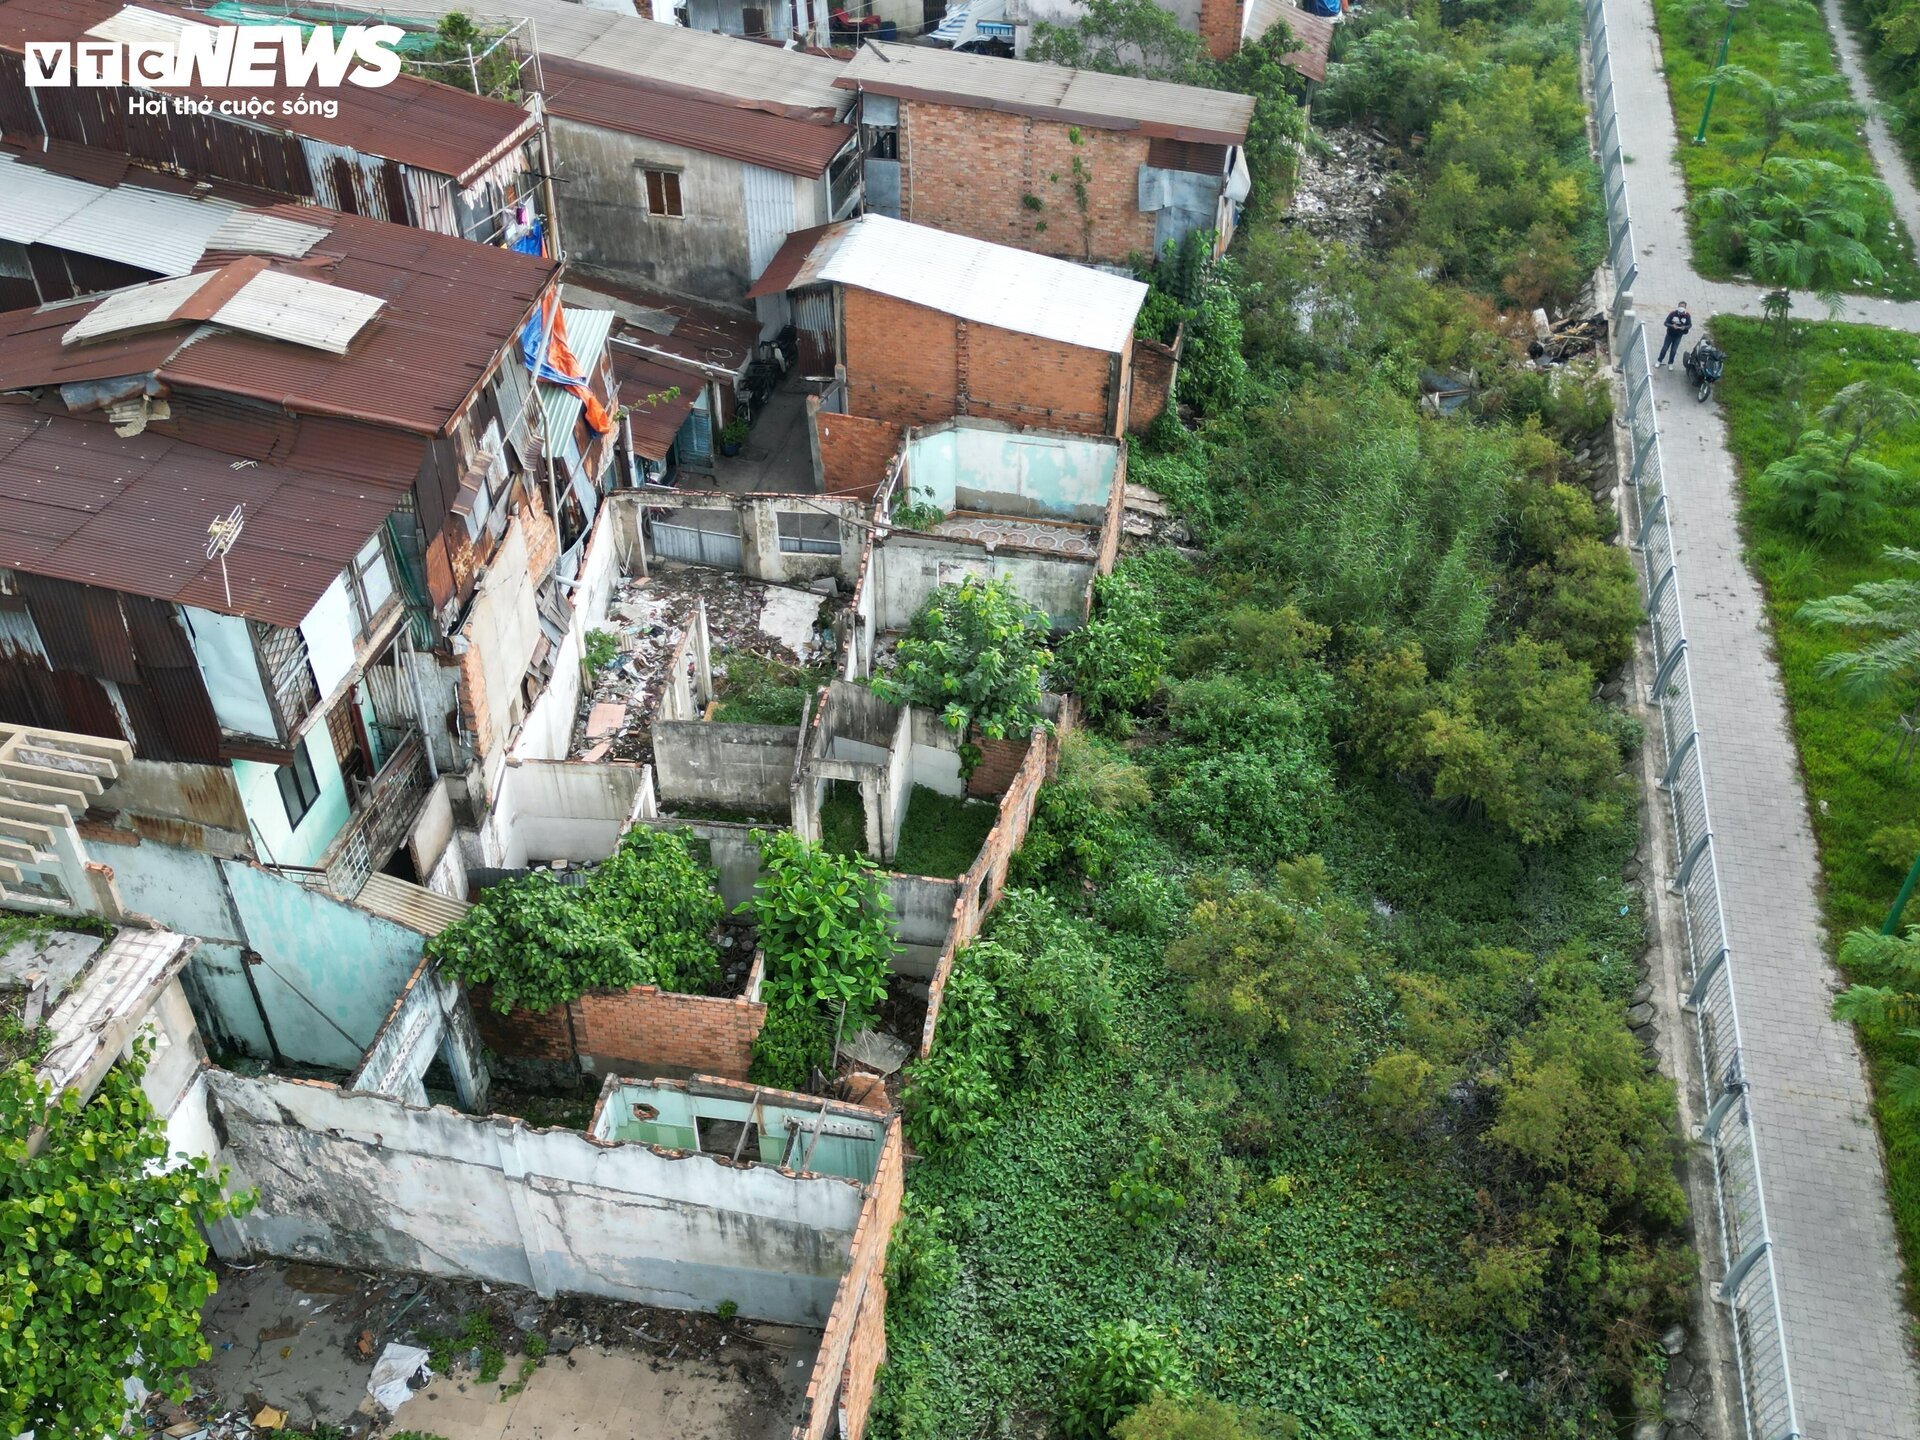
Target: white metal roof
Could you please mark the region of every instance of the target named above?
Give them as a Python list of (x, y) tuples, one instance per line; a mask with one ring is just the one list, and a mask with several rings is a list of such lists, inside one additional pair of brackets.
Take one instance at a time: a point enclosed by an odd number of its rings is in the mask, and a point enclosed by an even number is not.
[[(599, 358), (604, 351), (616, 316), (611, 310), (582, 309), (566, 306), (562, 309), (569, 348), (590, 379)], [(544, 436), (551, 437), (555, 453), (561, 453), (583, 408), (583, 400), (572, 391), (542, 380), (539, 386)]]
[(109, 293), (104, 299), (61, 337), (64, 345), (163, 326), (219, 272), (206, 271), (175, 278), (156, 281)]
[(164, 192), (133, 185), (104, 186), (47, 171), (0, 150), (0, 238), (22, 244), (43, 244), (172, 276), (188, 274), (208, 247), (209, 238), (240, 208), (232, 202)]
[(1065, 261), (870, 213), (825, 231), (793, 283), (839, 283), (890, 296), (985, 325), (1115, 354), (1125, 350), (1148, 288), (1145, 284)]
[(208, 240), (208, 250), (281, 256), (287, 258), (301, 258), (330, 233), (328, 229), (254, 211), (238, 210), (227, 218)]
[(343, 355), (356, 335), (385, 303), (379, 298), (328, 283), (266, 270), (252, 276), (210, 314), (182, 315), (182, 311), (211, 281), (253, 261), (235, 261), (229, 266), (113, 291), (61, 337), (64, 345), (151, 329), (192, 318), (230, 329)]

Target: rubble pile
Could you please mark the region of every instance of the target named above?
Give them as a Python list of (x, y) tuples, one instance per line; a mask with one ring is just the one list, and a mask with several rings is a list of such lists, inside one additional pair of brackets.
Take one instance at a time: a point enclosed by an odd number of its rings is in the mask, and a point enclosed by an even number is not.
[(1359, 251), (1369, 247), (1378, 215), (1389, 204), (1400, 152), (1382, 135), (1368, 128), (1351, 127), (1323, 133), (1327, 154), (1308, 151), (1302, 155), (1294, 190), (1285, 217), (1287, 223), (1322, 241), (1336, 241)]

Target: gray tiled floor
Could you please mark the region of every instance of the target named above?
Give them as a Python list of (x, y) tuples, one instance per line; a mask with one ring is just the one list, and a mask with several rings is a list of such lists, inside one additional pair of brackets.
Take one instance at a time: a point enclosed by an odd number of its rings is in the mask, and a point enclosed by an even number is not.
[[(1899, 1263), (1861, 1057), (1850, 1029), (1829, 1018), (1835, 985), (1817, 901), (1818, 865), (1781, 683), (1766, 632), (1760, 590), (1744, 565), (1737, 523), (1736, 479), (1718, 406), (1697, 404), (1677, 370), (1656, 375), (1657, 407), (1728, 931), (1800, 1423), (1808, 1440), (1911, 1440), (1920, 1435), (1920, 1394), (1899, 1287)], [(1702, 282), (1692, 270), (1673, 122), (1649, 0), (1605, 0), (1629, 196), (1640, 263), (1638, 307), (1653, 329), (1674, 301), (1686, 298), (1697, 315), (1760, 312), (1760, 289)], [(1903, 215), (1920, 218), (1920, 199), (1882, 128), (1870, 137)], [(1920, 331), (1920, 305), (1855, 298), (1844, 317)]]

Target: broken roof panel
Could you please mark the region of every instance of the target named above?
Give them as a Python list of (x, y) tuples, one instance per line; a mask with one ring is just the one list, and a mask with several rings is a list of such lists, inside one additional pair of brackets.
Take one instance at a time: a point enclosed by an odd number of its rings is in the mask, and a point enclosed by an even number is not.
[(182, 275), (191, 270), (205, 250), (209, 238), (238, 208), (232, 202), (124, 185), (101, 185), (40, 168), (5, 150), (0, 152), (0, 238), (22, 244), (41, 244), (130, 265), (163, 275)]
[[(608, 309), (581, 309), (563, 306), (563, 317), (568, 346), (590, 380), (617, 317)], [(538, 387), (543, 423), (542, 436), (563, 437), (571, 434), (584, 406), (582, 398), (573, 391), (542, 379)]]
[(439, 16), (456, 11), (478, 20), (528, 18), (535, 22), (538, 49), (544, 65), (552, 57), (583, 62), (698, 93), (837, 115), (846, 109), (851, 98), (833, 86), (844, 66), (835, 61), (727, 35), (719, 35), (562, 0), (410, 0), (407, 13)]
[(753, 313), (705, 304), (593, 276), (590, 284), (565, 283), (562, 297), (569, 302), (612, 311), (622, 320), (622, 344), (643, 349), (666, 364), (692, 364), (718, 376), (741, 373), (755, 355), (760, 325)]
[[(173, 323), (144, 333), (119, 332), (87, 343), (64, 345), (59, 340), (105, 302), (101, 297), (0, 314), (0, 391), (149, 374), (164, 383), (244, 396), (302, 414), (337, 415), (423, 434), (443, 434), (521, 328), (558, 267), (555, 261), (339, 212), (289, 204), (255, 213), (327, 231), (300, 263), (275, 260), (269, 273), (316, 285), (313, 290), (276, 281), (229, 318), (208, 303), (212, 287), (201, 272), (187, 279), (208, 286), (172, 306)], [(269, 262), (210, 249), (202, 265), (236, 275)], [(271, 312), (299, 320), (307, 343), (289, 343), (277, 333), (243, 333), (250, 324), (276, 325)], [(308, 313), (291, 314), (289, 296), (325, 295), (329, 303)], [(134, 295), (179, 282), (155, 282), (110, 296)], [(379, 313), (354, 323), (377, 300)]]
[(1336, 19), (1312, 14), (1285, 0), (1252, 0), (1248, 13), (1243, 39), (1248, 42), (1259, 41), (1278, 23), (1284, 22), (1299, 46), (1282, 57), (1283, 63), (1307, 79), (1317, 82), (1324, 82)]
[(610, 353), (635, 452), (658, 463), (665, 461), (688, 414), (694, 409), (704, 382), (699, 371), (683, 368), (625, 347), (617, 338)]
[(1073, 263), (869, 213), (854, 220), (792, 234), (747, 295), (751, 298), (812, 284), (837, 283), (885, 295), (976, 323), (1110, 353), (1124, 352), (1131, 338), (1135, 317), (1149, 289), (1145, 284)]
[(867, 41), (836, 82), (840, 87), (960, 107), (982, 108), (1113, 130), (1138, 130), (1153, 137), (1221, 144), (1242, 144), (1246, 138), (1255, 103), (1252, 97), (1234, 93), (933, 48)]
[[(300, 135), (449, 176), (465, 185), (538, 130), (539, 117), (520, 108), (403, 73), (381, 88), (353, 88), (331, 118), (324, 113), (287, 116), (282, 101), (307, 93), (300, 87), (142, 87), (162, 92), (188, 94), (223, 102), (272, 101), (277, 105), (273, 122), (245, 121), (246, 126)], [(0, 0), (0, 49), (24, 54), (26, 43), (40, 41), (80, 41), (90, 37), (139, 34), (154, 40), (185, 25), (207, 23), (180, 8), (163, 5), (127, 6), (116, 0)]]
[[(351, 425), (326, 420), (306, 421), (286, 464), (251, 463), (162, 434), (159, 424), (125, 438), (104, 422), (43, 411), (22, 403), (0, 403), (0, 567), (257, 618), (279, 625), (297, 625), (408, 491), (424, 453), (424, 441), (394, 436), (374, 446)], [(207, 524), (243, 503), (248, 521), (223, 567), (206, 556)]]
[(543, 56), (541, 66), (545, 99), (553, 115), (811, 178), (820, 176), (855, 133), (851, 126), (775, 114), (728, 100), (678, 93), (633, 75), (594, 64)]

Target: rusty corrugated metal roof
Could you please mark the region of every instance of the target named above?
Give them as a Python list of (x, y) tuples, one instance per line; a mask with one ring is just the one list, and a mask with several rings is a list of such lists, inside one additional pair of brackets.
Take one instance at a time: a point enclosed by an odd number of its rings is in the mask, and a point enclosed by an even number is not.
[[(622, 404), (626, 407), (635, 451), (656, 462), (665, 460), (687, 415), (693, 410), (705, 381), (700, 371), (689, 367), (683, 368), (623, 347), (616, 340), (611, 353)], [(662, 397), (657, 404), (645, 403), (652, 394)]]
[[(198, 388), (252, 398), (301, 414), (340, 416), (423, 434), (443, 434), (519, 331), (558, 268), (557, 262), (418, 229), (288, 203), (255, 212), (328, 229), (302, 261), (273, 259), (272, 269), (385, 301), (342, 355), (206, 325), (181, 324), (148, 333), (63, 346), (60, 338), (99, 302), (98, 298), (0, 314), (0, 391), (150, 373), (169, 386)], [(242, 256), (209, 249), (200, 268), (220, 267)]]
[(558, 117), (666, 142), (808, 178), (823, 175), (832, 159), (854, 135), (853, 127), (774, 114), (745, 103), (687, 93), (631, 74), (572, 60), (544, 57), (541, 66), (549, 110)]
[(723, 308), (619, 283), (594, 275), (585, 283), (570, 281), (562, 287), (566, 302), (613, 310), (622, 320), (621, 336), (667, 363), (686, 362), (731, 374), (743, 372), (755, 354), (760, 324), (752, 312)]
[[(539, 127), (537, 117), (514, 106), (404, 73), (382, 88), (310, 88), (312, 98), (338, 100), (338, 114), (284, 115), (284, 101), (310, 93), (308, 88), (285, 86), (255, 88), (142, 87), (223, 101), (274, 100), (281, 103), (279, 116), (245, 123), (305, 136), (452, 177), (464, 185)], [(94, 27), (128, 8), (121, 0), (0, 0), (0, 49), (22, 54), (28, 41), (79, 41)], [(142, 8), (203, 25), (211, 22), (182, 8), (142, 0)], [(139, 117), (146, 126), (164, 122), (164, 117)], [(123, 93), (102, 90), (101, 97)]]
[(1252, 0), (1243, 37), (1245, 43), (1261, 40), (1276, 23), (1284, 23), (1299, 46), (1282, 57), (1282, 62), (1305, 78), (1319, 83), (1325, 79), (1332, 38), (1337, 21), (1331, 17), (1314, 15), (1285, 0)]
[(840, 87), (966, 108), (981, 108), (1106, 129), (1137, 131), (1150, 136), (1219, 144), (1244, 144), (1254, 107), (1254, 98), (1236, 93), (935, 48), (867, 42), (834, 83)]
[[(105, 422), (46, 412), (24, 403), (0, 403), (0, 568), (249, 616), (280, 625), (296, 625), (407, 492), (424, 452), (424, 442), (389, 435), (383, 447), (339, 421), (309, 421), (286, 464), (250, 463), (150, 430), (123, 439)], [(238, 504), (246, 506), (246, 525), (225, 564), (231, 604), (218, 562), (206, 558), (207, 524)]]

